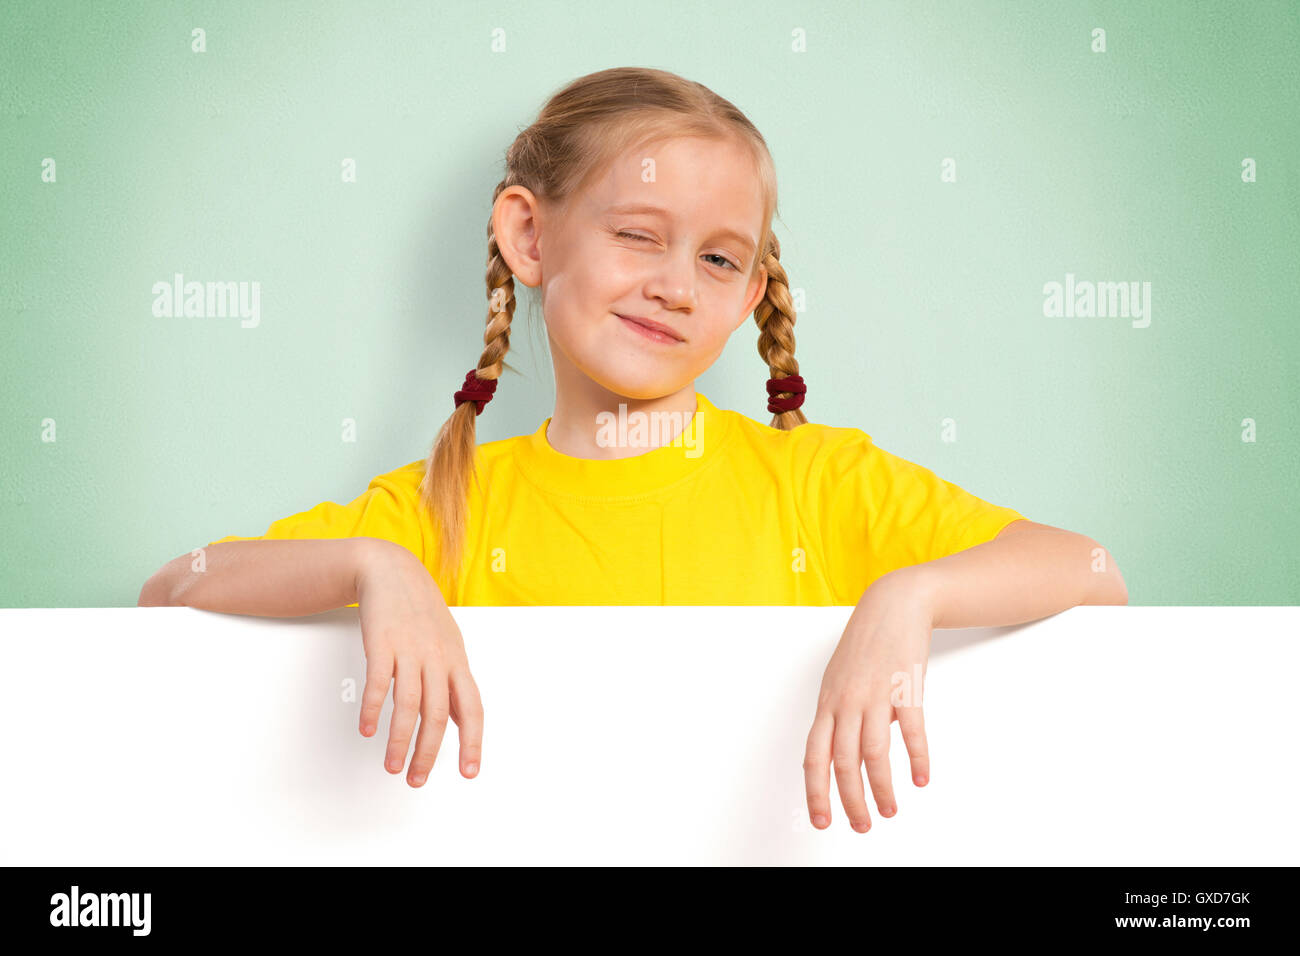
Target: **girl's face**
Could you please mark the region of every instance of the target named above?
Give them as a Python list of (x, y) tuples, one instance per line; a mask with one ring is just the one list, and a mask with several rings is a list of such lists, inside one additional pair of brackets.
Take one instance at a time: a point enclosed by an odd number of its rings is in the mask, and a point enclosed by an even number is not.
[[(670, 395), (691, 385), (718, 357), (732, 332), (744, 323), (764, 294), (767, 275), (753, 268), (759, 249), (763, 205), (751, 159), (735, 142), (676, 137), (620, 156), (561, 212), (520, 187), (503, 190), (494, 213), (494, 229), (502, 254), (515, 275), (528, 286), (539, 286), (558, 385), (590, 390), (591, 383), (617, 396), (643, 400)], [(633, 317), (671, 328), (669, 342), (644, 332)]]

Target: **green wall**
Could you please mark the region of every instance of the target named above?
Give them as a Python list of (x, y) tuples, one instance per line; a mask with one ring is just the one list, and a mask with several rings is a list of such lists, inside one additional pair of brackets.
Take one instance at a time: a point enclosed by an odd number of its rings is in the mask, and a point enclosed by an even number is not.
[[(1300, 5), (1293, 3), (745, 3), (6, 3), (0, 31), (0, 606), (134, 606), (142, 582), (167, 559), (225, 534), (259, 535), (274, 518), (361, 493), (370, 477), (424, 456), (483, 340), (485, 225), (505, 148), (550, 93), (580, 74), (617, 65), (659, 66), (701, 81), (742, 107), (769, 140), (781, 182), (779, 236), (791, 283), (805, 297), (796, 332), (810, 420), (865, 429), (883, 447), (1035, 520), (1092, 535), (1116, 555), (1135, 605), (1296, 604), (1300, 595), (1297, 391), (1300, 361)], [(479, 429), (483, 442), (531, 431), (552, 411), (553, 387), (540, 314), (520, 305), (507, 375)], [(153, 285), (179, 273), (189, 280), (258, 282), (260, 319), (155, 317)], [(1045, 284), (1073, 281), (1150, 283), (1150, 318), (1045, 316)], [(748, 323), (697, 387), (718, 404), (766, 421), (763, 367)], [(357, 182), (342, 183), (343, 158), (356, 160)], [(192, 51), (192, 29), (205, 30), (206, 52)], [(1093, 29), (1105, 29), (1106, 52), (1094, 52)], [(943, 420), (955, 420), (957, 441), (944, 441)]]

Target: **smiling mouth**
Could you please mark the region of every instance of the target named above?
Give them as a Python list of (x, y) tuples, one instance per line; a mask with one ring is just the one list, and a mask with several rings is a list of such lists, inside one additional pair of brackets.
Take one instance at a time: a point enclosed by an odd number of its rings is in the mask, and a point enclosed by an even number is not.
[(653, 328), (620, 314), (614, 314), (628, 327), (650, 341), (660, 342), (664, 344), (681, 344), (684, 340), (662, 331)]

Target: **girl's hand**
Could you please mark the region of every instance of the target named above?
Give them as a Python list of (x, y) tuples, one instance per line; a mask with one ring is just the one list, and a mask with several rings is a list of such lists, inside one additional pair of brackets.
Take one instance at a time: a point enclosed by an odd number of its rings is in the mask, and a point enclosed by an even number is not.
[(401, 773), (419, 712), (420, 729), (407, 780), (412, 787), (422, 786), (434, 763), (442, 741), (448, 716), (459, 726), (461, 774), (474, 778), (480, 762), (483, 713), (478, 689), (469, 669), (462, 636), (433, 578), (415, 555), (401, 546), (377, 539), (357, 578), (357, 602), (367, 666), (359, 729), (363, 736), (373, 736), (392, 678), (396, 678), (386, 764), (389, 773)]
[(866, 832), (871, 824), (860, 771), (864, 759), (871, 787), (880, 815), (890, 818), (896, 811), (888, 758), (891, 722), (898, 719), (911, 761), (913, 780), (920, 787), (929, 779), (928, 753), (921, 708), (922, 684), (930, 646), (933, 617), (931, 598), (913, 568), (902, 568), (876, 580), (859, 601), (825, 671), (803, 764), (809, 810), (814, 826), (822, 830), (830, 825), (829, 764), (833, 764), (842, 804), (855, 831)]

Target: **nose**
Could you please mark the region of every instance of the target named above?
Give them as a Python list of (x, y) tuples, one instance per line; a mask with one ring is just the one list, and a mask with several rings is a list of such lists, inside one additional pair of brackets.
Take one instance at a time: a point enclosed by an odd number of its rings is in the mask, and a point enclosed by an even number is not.
[(672, 310), (696, 308), (696, 273), (694, 260), (689, 252), (678, 252), (663, 257), (657, 265), (647, 285), (647, 295), (662, 300), (666, 309)]

